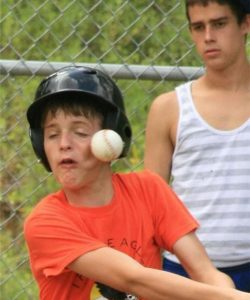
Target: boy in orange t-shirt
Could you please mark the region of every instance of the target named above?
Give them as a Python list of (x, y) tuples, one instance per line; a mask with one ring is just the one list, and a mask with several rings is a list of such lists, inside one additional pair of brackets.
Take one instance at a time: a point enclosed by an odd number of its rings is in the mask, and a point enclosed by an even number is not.
[[(124, 143), (122, 151), (118, 158), (126, 156), (129, 149), (132, 134), (129, 122), (126, 116), (122, 97), (120, 91), (114, 82), (104, 73), (91, 68), (81, 67), (67, 67), (53, 74), (41, 82), (36, 94), (34, 103), (29, 107), (27, 115), (30, 126), (30, 138), (35, 152), (48, 171), (52, 171), (55, 178), (61, 186), (61, 190), (42, 199), (25, 221), (24, 231), (29, 251), (31, 268), (40, 290), (40, 300), (53, 300), (142, 299), (155, 300), (180, 299), (222, 299), (249, 300), (248, 294), (236, 291), (230, 279), (215, 269), (202, 246), (196, 237), (194, 232), (198, 225), (196, 221), (169, 187), (159, 176), (148, 171), (137, 172), (126, 174), (112, 173), (110, 161), (102, 161), (96, 157), (91, 149), (91, 140), (93, 135), (103, 128), (113, 130), (119, 134)], [(177, 256), (193, 280), (174, 275), (160, 270), (161, 262), (161, 249), (167, 249)]]

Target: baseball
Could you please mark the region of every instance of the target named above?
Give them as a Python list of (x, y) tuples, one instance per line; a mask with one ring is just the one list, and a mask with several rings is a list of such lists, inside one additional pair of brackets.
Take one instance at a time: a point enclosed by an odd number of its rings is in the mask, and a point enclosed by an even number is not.
[(123, 148), (123, 142), (119, 134), (112, 130), (108, 129), (104, 129), (97, 132), (92, 136), (91, 145), (91, 150), (95, 157), (104, 162), (108, 162), (114, 160), (118, 158), (122, 152)]

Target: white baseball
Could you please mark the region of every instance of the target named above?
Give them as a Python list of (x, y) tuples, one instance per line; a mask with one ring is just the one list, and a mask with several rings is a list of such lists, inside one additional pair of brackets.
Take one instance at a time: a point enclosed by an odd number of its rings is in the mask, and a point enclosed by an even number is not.
[(108, 129), (104, 129), (97, 132), (92, 136), (91, 145), (91, 150), (95, 157), (102, 161), (107, 162), (114, 160), (118, 158), (122, 152), (123, 148), (123, 142), (119, 134), (112, 130)]

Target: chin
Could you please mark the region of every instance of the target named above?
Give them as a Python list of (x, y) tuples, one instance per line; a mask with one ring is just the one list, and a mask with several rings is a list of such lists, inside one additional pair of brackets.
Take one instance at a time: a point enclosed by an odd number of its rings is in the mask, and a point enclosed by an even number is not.
[(71, 174), (64, 174), (64, 176), (60, 176), (56, 179), (58, 179), (58, 181), (63, 188), (71, 189), (75, 189), (80, 185), (79, 183), (79, 179), (74, 176)]

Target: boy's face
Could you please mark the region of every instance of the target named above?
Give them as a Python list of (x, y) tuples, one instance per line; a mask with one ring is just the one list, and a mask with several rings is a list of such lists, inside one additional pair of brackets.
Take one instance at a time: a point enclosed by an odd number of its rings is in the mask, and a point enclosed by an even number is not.
[(197, 51), (202, 58), (206, 66), (219, 69), (225, 68), (228, 64), (232, 64), (239, 56), (244, 54), (245, 42), (245, 35), (249, 29), (249, 25), (246, 21), (239, 25), (236, 18), (228, 5), (220, 5), (215, 2), (211, 2), (206, 6), (197, 4), (189, 7), (190, 27), (191, 36), (196, 46)]
[(64, 189), (79, 189), (81, 186), (86, 184), (87, 180), (91, 180), (91, 173), (94, 179), (96, 175), (99, 170), (101, 163), (95, 158), (91, 152), (90, 144), (92, 135), (97, 131), (101, 129), (100, 120), (97, 118), (87, 118), (83, 116), (75, 116), (71, 114), (65, 114), (63, 110), (58, 110), (54, 116), (49, 112), (45, 118), (44, 127), (44, 144), (45, 152), (54, 176)]

